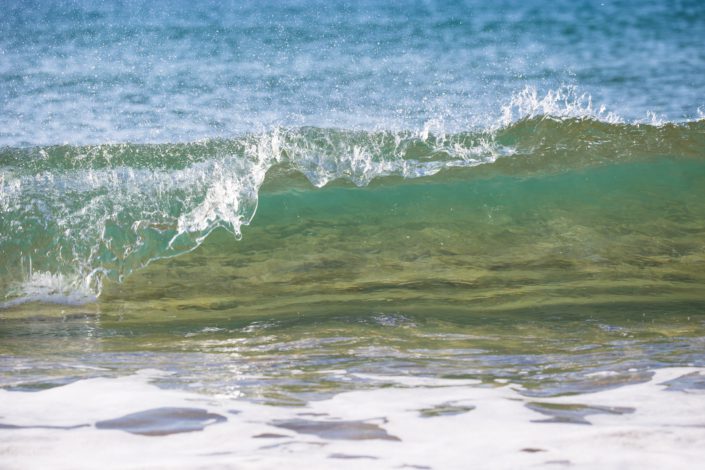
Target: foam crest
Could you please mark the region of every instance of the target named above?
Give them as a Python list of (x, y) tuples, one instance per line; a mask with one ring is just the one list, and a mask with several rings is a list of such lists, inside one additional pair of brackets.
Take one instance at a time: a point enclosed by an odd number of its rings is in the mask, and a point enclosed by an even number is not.
[(177, 227), (178, 233), (201, 233), (200, 240), (218, 226), (224, 227), (234, 233), (237, 238), (241, 237), (241, 227), (248, 224), (254, 216), (257, 208), (258, 192), (264, 181), (266, 173), (271, 166), (280, 160), (280, 152), (278, 130), (268, 135), (264, 134), (256, 143), (246, 146), (243, 156), (229, 156), (215, 163), (208, 173), (214, 177), (208, 187), (203, 201), (190, 211), (179, 216)]
[(604, 105), (597, 106), (593, 104), (592, 96), (587, 93), (580, 93), (574, 86), (564, 86), (554, 90), (548, 90), (543, 97), (535, 87), (528, 86), (519, 92), (514, 94), (506, 105), (501, 107), (501, 117), (497, 123), (501, 126), (508, 126), (518, 121), (543, 116), (558, 118), (589, 118), (613, 124), (624, 122), (622, 118), (613, 112), (608, 112)]

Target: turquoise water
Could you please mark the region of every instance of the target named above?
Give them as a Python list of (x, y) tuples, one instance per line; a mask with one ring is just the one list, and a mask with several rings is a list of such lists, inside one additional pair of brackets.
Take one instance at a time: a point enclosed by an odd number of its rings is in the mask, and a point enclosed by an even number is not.
[[(8, 306), (37, 298), (70, 302), (87, 301), (101, 292), (104, 280), (121, 281), (150, 262), (183, 254), (197, 248), (216, 227), (232, 232), (231, 242), (242, 237), (246, 225), (273, 225), (287, 236), (270, 233), (254, 236), (267, 250), (288, 250), (296, 235), (312, 233), (312, 243), (328, 249), (327, 229), (350, 256), (403, 258), (413, 256), (445, 261), (443, 254), (428, 251), (443, 245), (450, 255), (483, 256), (490, 249), (500, 258), (518, 250), (517, 243), (531, 254), (531, 244), (547, 245), (552, 250), (584, 251), (587, 258), (608, 260), (634, 254), (632, 238), (613, 252), (601, 253), (609, 232), (649, 232), (668, 256), (688, 256), (702, 249), (698, 241), (702, 212), (702, 162), (705, 134), (702, 122), (659, 125), (609, 124), (590, 117), (541, 117), (526, 118), (493, 131), (435, 135), (431, 133), (348, 131), (314, 128), (276, 129), (265, 134), (187, 144), (115, 144), (96, 146), (59, 146), (4, 150), (5, 176), (3, 183), (2, 258), (6, 261), (1, 273)], [(392, 239), (400, 239), (400, 231), (425, 234), (420, 242), (378, 245), (388, 227), (394, 227)], [(685, 249), (668, 252), (677, 235), (693, 237)], [(351, 273), (356, 262), (340, 261), (341, 270)], [(498, 244), (492, 233), (511, 234)], [(685, 224), (669, 232), (662, 225)], [(236, 249), (246, 251), (250, 241), (246, 240)]]
[[(32, 210), (15, 209), (15, 224), (36, 229), (38, 207), (58, 207), (56, 219), (42, 219), (42, 230), (19, 232), (5, 246), (5, 260), (16, 254), (18, 266), (28, 269), (19, 254), (32, 252), (32, 272), (22, 284), (7, 283), (10, 292), (3, 311), (4, 380), (8, 386), (33, 389), (95, 375), (94, 369), (80, 369), (80, 363), (121, 374), (154, 364), (179, 372), (175, 383), (194, 382), (215, 394), (220, 386), (236, 387), (227, 371), (233, 359), (266, 378), (242, 385), (248, 393), (286, 402), (304, 400), (296, 391), (304, 379), (306, 393), (356, 385), (324, 376), (332, 364), (365, 372), (402, 370), (411, 375), (504, 378), (543, 390), (591, 389), (594, 371), (618, 371), (627, 382), (661, 365), (702, 365), (705, 243), (705, 161), (702, 154), (704, 133), (701, 122), (659, 126), (603, 123), (589, 118), (540, 118), (528, 119), (488, 134), (465, 133), (443, 137), (306, 129), (251, 138), (269, 151), (277, 140), (279, 158), (256, 179), (238, 180), (224, 164), (242, 161), (257, 167), (260, 157), (214, 157), (220, 150), (240, 151), (248, 140), (182, 145), (105, 146), (116, 160), (75, 157), (91, 147), (63, 147), (8, 151), (18, 162), (13, 177), (35, 182)], [(223, 217), (194, 219), (198, 231), (180, 234), (183, 214), (206, 214), (210, 211)], [(367, 159), (333, 159), (343, 146), (363, 148)], [(57, 171), (51, 186), (33, 175), (43, 166)], [(303, 138), (307, 147), (332, 156), (311, 161), (300, 147)], [(98, 269), (102, 275), (91, 286), (80, 282)], [(291, 368), (306, 368), (313, 376), (290, 376)], [(163, 210), (149, 223), (134, 215), (155, 212)], [(12, 197), (21, 202), (28, 192), (21, 185)], [(231, 206), (211, 198), (233, 195)], [(173, 174), (190, 174), (199, 168), (193, 181)], [(16, 372), (17, 364), (32, 364), (26, 372)], [(482, 153), (466, 155), (481, 141)], [(158, 155), (143, 167), (143, 155)], [(210, 184), (225, 175), (221, 188)], [(28, 274), (7, 269), (7, 276)], [(550, 362), (551, 373), (540, 372)]]
[[(17, 469), (34, 442), (18, 426), (32, 414), (12, 411), (57, 406), (64, 391), (115, 383), (101, 392), (112, 401), (134, 373), (164, 390), (189, 390), (205, 400), (245, 400), (254, 422), (268, 423), (269, 412), (289, 416), (289, 407), (312, 408), (354, 391), (376, 395), (418, 380), (433, 387), (478, 385), (470, 395), (510, 382), (513, 392), (501, 391), (524, 408), (567, 422), (584, 419), (580, 403), (538, 405), (529, 399), (557, 399), (594, 392), (617, 398), (625, 387), (654, 394), (588, 410), (627, 416), (655, 432), (639, 413), (666, 403), (652, 377), (680, 377), (680, 418), (699, 406), (705, 332), (705, 74), (705, 6), (700, 2), (501, 2), (490, 5), (478, 2), (57, 2), (7, 4), (0, 22), (0, 390), (11, 405), (0, 409), (2, 431), (17, 441)], [(117, 401), (109, 416), (81, 412), (53, 426), (100, 422), (143, 411)], [(403, 396), (431, 417), (475, 410), (452, 393), (452, 403), (422, 404)], [(678, 424), (679, 442), (701, 442), (694, 423)], [(361, 441), (371, 425), (343, 430)], [(610, 454), (639, 465), (624, 447)], [(171, 407), (168, 396), (155, 393), (154, 406)], [(690, 454), (673, 442), (670, 448), (684, 463)], [(35, 420), (51, 439), (64, 434)], [(423, 419), (406, 428), (426, 431)], [(284, 429), (308, 429), (297, 421)]]

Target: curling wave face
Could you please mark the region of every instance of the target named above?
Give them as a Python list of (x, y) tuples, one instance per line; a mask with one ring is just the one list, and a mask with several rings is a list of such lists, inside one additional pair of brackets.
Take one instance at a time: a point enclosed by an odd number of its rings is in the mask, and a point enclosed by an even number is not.
[[(100, 292), (103, 278), (120, 281), (131, 272), (157, 259), (192, 251), (217, 227), (225, 228), (239, 238), (257, 210), (260, 187), (267, 181), (271, 192), (306, 189), (298, 178), (303, 174), (314, 187), (322, 187), (334, 181), (346, 181), (362, 187), (377, 179), (382, 184), (402, 184), (398, 178), (453, 177), (470, 178), (481, 175), (512, 175), (522, 177), (575, 170), (596, 165), (608, 165), (661, 158), (702, 161), (705, 156), (705, 121), (651, 125), (601, 121), (592, 116), (540, 115), (522, 110), (526, 117), (493, 130), (446, 135), (430, 126), (418, 132), (360, 131), (315, 128), (279, 129), (235, 139), (176, 144), (122, 144), (1, 149), (0, 234), (0, 256), (3, 260), (0, 284), (7, 299), (30, 297), (68, 301), (80, 292), (88, 299)], [(459, 169), (480, 166), (486, 167), (460, 174)]]

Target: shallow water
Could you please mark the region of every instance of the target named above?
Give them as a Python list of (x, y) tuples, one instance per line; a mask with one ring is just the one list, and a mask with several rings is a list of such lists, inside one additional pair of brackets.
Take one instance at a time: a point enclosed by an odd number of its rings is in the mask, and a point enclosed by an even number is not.
[(230, 398), (155, 387), (148, 381), (163, 378), (165, 373), (147, 369), (133, 376), (84, 380), (65, 386), (28, 394), (0, 390), (4, 420), (15, 424), (0, 423), (6, 468), (50, 465), (56, 468), (93, 468), (97, 465), (126, 468), (161, 466), (177, 468), (244, 466), (251, 468), (273, 468), (294, 463), (316, 468), (360, 468), (466, 468), (468, 464), (497, 468), (538, 467), (605, 468), (691, 468), (703, 455), (698, 444), (705, 436), (701, 414), (692, 412), (702, 404), (703, 368), (662, 368), (648, 381), (603, 392), (554, 398), (527, 396), (519, 386), (504, 383), (481, 385), (472, 380), (447, 380), (338, 373), (342, 377), (376, 384), (371, 389), (339, 394), (298, 407), (267, 406)]

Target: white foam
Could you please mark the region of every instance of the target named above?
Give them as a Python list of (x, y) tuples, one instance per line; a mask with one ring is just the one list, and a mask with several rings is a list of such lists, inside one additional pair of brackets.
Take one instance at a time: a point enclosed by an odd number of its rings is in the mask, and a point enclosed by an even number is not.
[(605, 105), (595, 106), (591, 96), (587, 93), (580, 93), (575, 86), (564, 86), (553, 90), (549, 90), (542, 96), (534, 86), (527, 86), (518, 93), (514, 93), (508, 103), (501, 108), (501, 116), (496, 126), (508, 126), (520, 120), (542, 116), (549, 116), (553, 118), (580, 118), (587, 117), (610, 123), (620, 123), (624, 120), (617, 114), (607, 111)]
[[(145, 371), (132, 376), (110, 379), (90, 379), (39, 392), (15, 392), (0, 390), (0, 423), (27, 426), (72, 426), (85, 423), (92, 426), (70, 430), (38, 428), (0, 429), (0, 466), (9, 469), (46, 468), (298, 468), (401, 468), (414, 466), (449, 469), (484, 468), (605, 468), (691, 468), (705, 458), (705, 391), (666, 391), (662, 382), (705, 370), (696, 368), (658, 369), (651, 381), (588, 394), (538, 399), (526, 397), (514, 385), (484, 386), (463, 381), (425, 379), (411, 382), (404, 378), (365, 376), (396, 386), (344, 393), (300, 407), (277, 407), (254, 404), (243, 400), (161, 389), (149, 383), (160, 375), (160, 371)], [(152, 437), (94, 428), (93, 423), (159, 407), (197, 407), (229, 417), (227, 422), (206, 427), (204, 431)], [(312, 434), (302, 434), (272, 424), (281, 420), (302, 420), (333, 423), (362, 422), (367, 426), (377, 426), (398, 439), (334, 439)], [(593, 425), (538, 422), (548, 417), (525, 406), (531, 401), (552, 404), (576, 404), (595, 407), (634, 408), (634, 412), (596, 414), (586, 417)], [(455, 407), (472, 410), (455, 414), (424, 414), (420, 411)], [(265, 433), (286, 436), (279, 438), (254, 438)]]
[(49, 272), (40, 272), (34, 271), (29, 273), (26, 280), (18, 285), (13, 293), (15, 297), (10, 300), (0, 303), (0, 309), (7, 308), (30, 302), (38, 302), (68, 305), (80, 305), (95, 302), (97, 298), (95, 293), (83, 279)]

